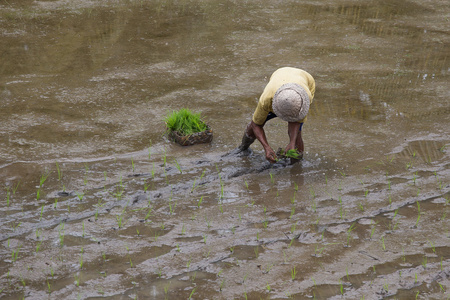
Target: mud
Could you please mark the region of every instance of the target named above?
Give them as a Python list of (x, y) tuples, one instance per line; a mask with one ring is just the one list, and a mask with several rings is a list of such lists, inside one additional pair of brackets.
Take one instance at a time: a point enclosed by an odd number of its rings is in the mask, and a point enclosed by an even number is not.
[[(449, 8), (441, 1), (320, 1), (275, 3), (267, 1), (101, 1), (18, 1), (0, 3), (0, 134), (0, 298), (5, 299), (187, 299), (447, 299), (450, 295), (450, 177), (448, 25)], [(285, 159), (273, 164), (265, 162), (263, 149), (256, 141), (247, 151), (236, 151), (262, 90), (272, 71), (286, 65), (302, 67), (316, 78), (317, 92), (302, 133), (306, 148), (302, 160), (292, 165)], [(200, 111), (214, 131), (213, 143), (182, 147), (167, 139), (163, 120), (166, 113), (183, 106)], [(272, 148), (284, 147), (288, 141), (286, 124), (276, 119), (264, 126)]]

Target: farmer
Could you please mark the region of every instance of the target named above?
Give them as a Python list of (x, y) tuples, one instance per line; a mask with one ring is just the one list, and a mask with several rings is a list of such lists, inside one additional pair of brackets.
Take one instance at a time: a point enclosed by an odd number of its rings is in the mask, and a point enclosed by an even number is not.
[(288, 135), (290, 140), (285, 149), (286, 152), (292, 149), (296, 149), (303, 157), (304, 146), (301, 134), (302, 127), (304, 123), (315, 93), (315, 82), (312, 76), (305, 71), (297, 68), (288, 67), (284, 67), (275, 71), (271, 76), (269, 81), (260, 97), (251, 121), (247, 126), (241, 144), (238, 148), (241, 152), (246, 150), (257, 138), (265, 150), (265, 155), (267, 160), (273, 164), (276, 160), (276, 154), (267, 141), (263, 127), (267, 121), (277, 116), (288, 123)]

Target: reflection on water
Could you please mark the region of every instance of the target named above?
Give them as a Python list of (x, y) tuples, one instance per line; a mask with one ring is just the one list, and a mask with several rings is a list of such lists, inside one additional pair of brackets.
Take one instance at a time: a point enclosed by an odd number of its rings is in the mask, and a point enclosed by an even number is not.
[[(218, 145), (236, 145), (235, 132), (239, 132), (254, 108), (255, 102), (270, 73), (282, 64), (305, 68), (317, 78), (318, 92), (310, 113), (318, 120), (333, 119), (338, 123), (347, 119), (378, 122), (403, 122), (403, 118), (424, 121), (449, 114), (445, 87), (448, 71), (446, 46), (438, 17), (430, 24), (430, 20), (437, 9), (406, 1), (374, 1), (370, 3), (344, 5), (332, 2), (303, 4), (289, 2), (277, 7), (254, 2), (184, 1), (121, 2), (104, 6), (94, 6), (83, 2), (67, 7), (61, 3), (40, 1), (35, 3), (21, 2), (4, 5), (1, 10), (3, 20), (0, 48), (2, 55), (0, 71), (2, 138), (1, 161), (68, 158), (105, 155), (140, 150), (147, 146), (150, 139), (156, 144), (163, 142), (160, 135), (164, 132), (163, 115), (171, 109), (186, 105), (202, 111), (216, 129)], [(235, 112), (224, 114), (216, 107), (225, 104)]]

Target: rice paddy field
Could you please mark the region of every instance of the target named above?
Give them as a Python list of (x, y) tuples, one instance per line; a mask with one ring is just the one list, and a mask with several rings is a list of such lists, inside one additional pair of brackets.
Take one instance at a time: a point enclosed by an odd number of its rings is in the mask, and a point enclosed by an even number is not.
[[(449, 8), (445, 1), (242, 1), (159, 0), (151, 1), (40, 1), (19, 0), (0, 2), (0, 299), (450, 299), (450, 195)], [(246, 155), (229, 154), (238, 146), (261, 93), (272, 72), (285, 65), (306, 69), (316, 79), (316, 94), (302, 132), (306, 150), (303, 160), (291, 166), (283, 160), (269, 164), (258, 141)], [(164, 122), (167, 113), (185, 107), (200, 113), (215, 135), (211, 144), (181, 147), (168, 139)], [(275, 150), (288, 144), (287, 124), (275, 118), (265, 125), (268, 141)]]

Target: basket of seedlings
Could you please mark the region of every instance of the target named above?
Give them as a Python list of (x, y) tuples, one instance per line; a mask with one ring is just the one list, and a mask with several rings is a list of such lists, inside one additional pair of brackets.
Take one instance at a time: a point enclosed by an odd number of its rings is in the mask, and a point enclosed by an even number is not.
[(196, 144), (207, 143), (211, 143), (213, 136), (213, 132), (209, 125), (206, 124), (201, 118), (201, 113), (192, 113), (189, 109), (183, 108), (178, 111), (174, 111), (166, 116), (165, 120), (169, 138), (175, 142), (183, 146), (187, 146)]
[(303, 155), (296, 149), (291, 149), (286, 152), (281, 148), (280, 147), (276, 153), (278, 159), (281, 160), (289, 160), (289, 164), (293, 164), (297, 162), (303, 158)]

